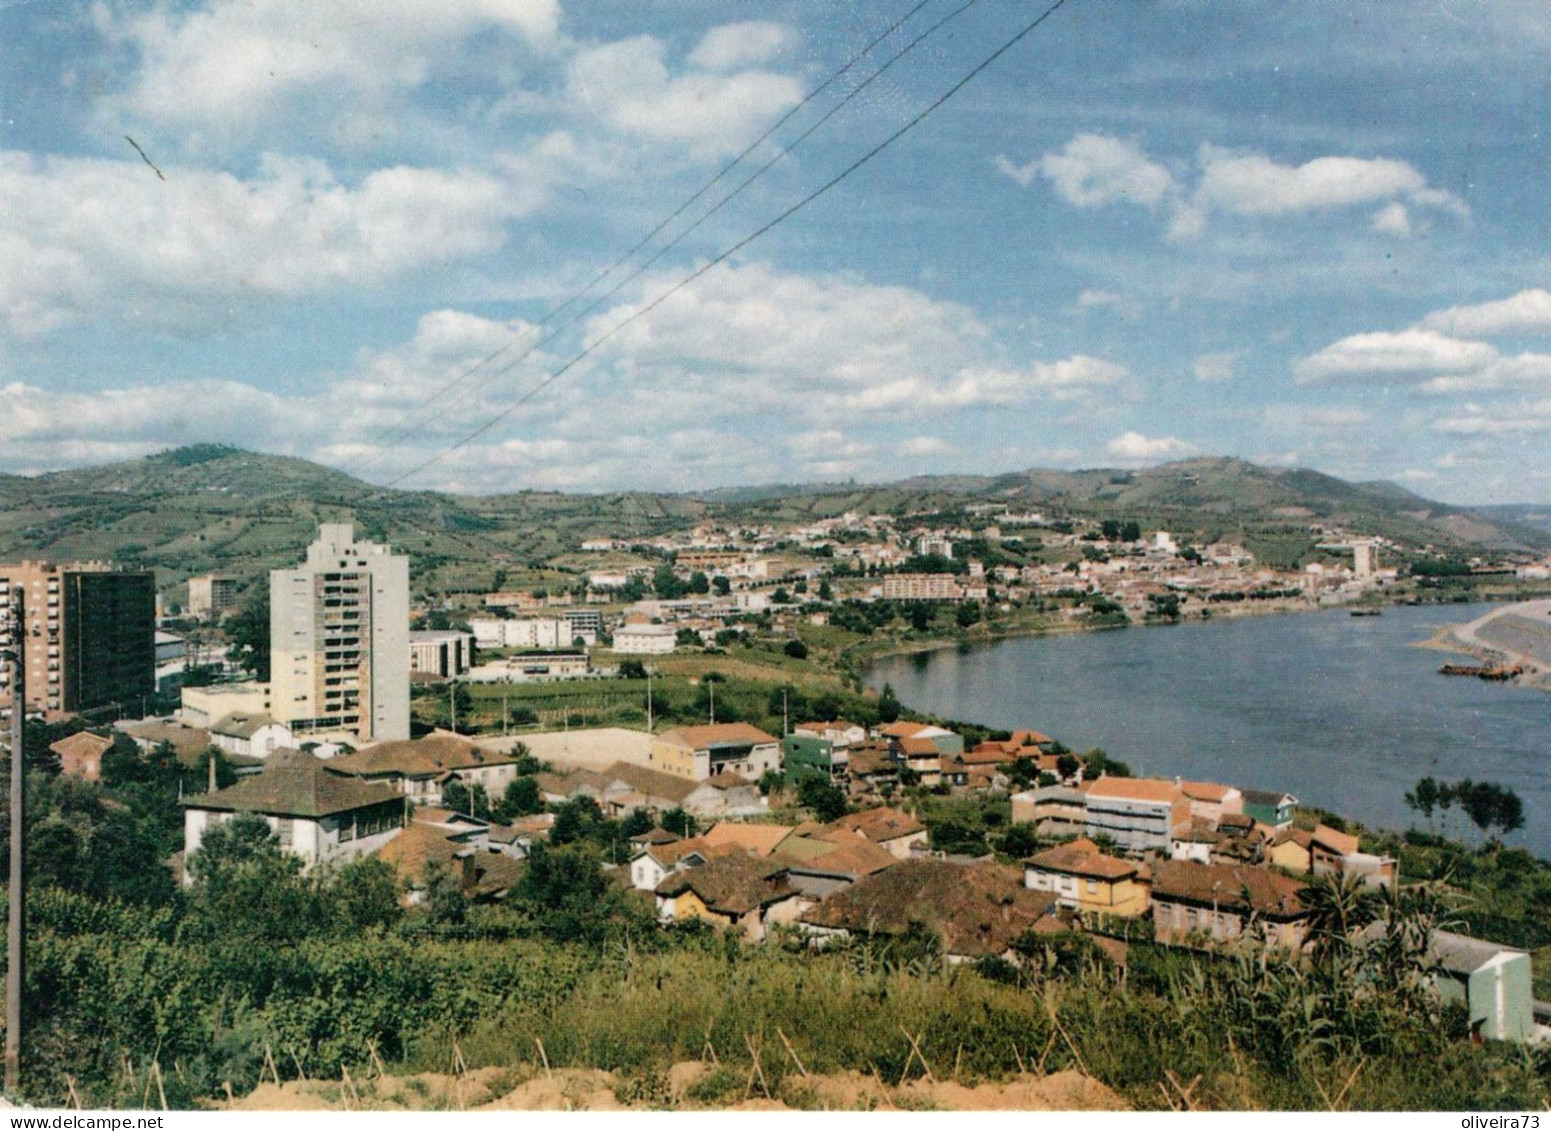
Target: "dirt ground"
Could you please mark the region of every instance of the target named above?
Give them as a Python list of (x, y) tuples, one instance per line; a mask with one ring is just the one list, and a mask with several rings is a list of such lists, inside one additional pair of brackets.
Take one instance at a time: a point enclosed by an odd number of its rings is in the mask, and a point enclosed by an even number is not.
[(608, 1111), (656, 1109), (697, 1110), (903, 1110), (980, 1111), (1125, 1110), (1125, 1102), (1105, 1085), (1071, 1070), (1042, 1077), (1025, 1075), (998, 1082), (961, 1083), (956, 1081), (912, 1080), (899, 1087), (869, 1074), (853, 1072), (829, 1075), (788, 1076), (770, 1096), (758, 1078), (724, 1091), (715, 1101), (694, 1098), (696, 1086), (708, 1083), (714, 1067), (696, 1060), (677, 1064), (646, 1088), (640, 1081), (620, 1081), (613, 1073), (589, 1069), (479, 1068), (458, 1076), (431, 1073), (330, 1081), (311, 1080), (261, 1084), (254, 1092), (220, 1108), (239, 1111), (334, 1110)]

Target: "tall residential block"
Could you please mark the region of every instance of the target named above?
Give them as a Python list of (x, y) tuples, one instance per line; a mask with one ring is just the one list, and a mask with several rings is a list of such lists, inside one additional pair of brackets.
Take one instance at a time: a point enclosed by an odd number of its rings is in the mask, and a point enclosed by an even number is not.
[(232, 575), (212, 573), (188, 579), (188, 613), (192, 617), (204, 619), (214, 618), (237, 605), (238, 580)]
[[(15, 590), (21, 591), (24, 614), (25, 651), (24, 694), (26, 709), (49, 717), (116, 710), (123, 715), (140, 717), (143, 697), (155, 693), (155, 644), (156, 590), (153, 572), (131, 571), (96, 562), (60, 565), (44, 562), (25, 562), (11, 565), (0, 564), (0, 636), (6, 636), (0, 649), (8, 647)], [(0, 716), (9, 717), (12, 677), (7, 664), (0, 660)]]
[(270, 572), (271, 632), (270, 715), (296, 733), (349, 731), (362, 743), (409, 739), (409, 612), (408, 557), (391, 553), (389, 547), (355, 540), (351, 524), (323, 524), (301, 568)]

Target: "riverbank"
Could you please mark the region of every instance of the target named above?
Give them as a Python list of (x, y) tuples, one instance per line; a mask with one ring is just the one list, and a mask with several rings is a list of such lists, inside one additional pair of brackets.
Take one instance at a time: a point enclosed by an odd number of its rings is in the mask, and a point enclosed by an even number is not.
[[(971, 646), (988, 645), (1005, 641), (1109, 632), (1129, 628), (1154, 628), (1322, 612), (1370, 610), (1366, 615), (1375, 615), (1387, 607), (1393, 608), (1505, 601), (1522, 603), (1523, 594), (1545, 592), (1544, 585), (1525, 587), (1514, 593), (1498, 590), (1471, 595), (1468, 602), (1454, 594), (1427, 599), (1407, 588), (1372, 594), (1374, 598), (1336, 606), (1312, 604), (1302, 599), (1277, 598), (1258, 602), (1225, 603), (1184, 610), (1177, 620), (1155, 619), (1133, 620), (1124, 624), (1088, 623), (1087, 618), (1058, 619), (1041, 614), (1012, 622), (992, 620), (953, 634), (862, 641), (842, 649), (835, 662), (843, 675), (858, 686), (864, 685), (867, 670), (881, 661)], [(1417, 645), (1476, 656), (1471, 650), (1437, 642), (1431, 639)]]
[(1465, 624), (1443, 626), (1420, 646), (1472, 656), (1486, 664), (1521, 668), (1515, 681), (1525, 686), (1551, 692), (1551, 600), (1542, 599), (1518, 602), (1495, 609)]

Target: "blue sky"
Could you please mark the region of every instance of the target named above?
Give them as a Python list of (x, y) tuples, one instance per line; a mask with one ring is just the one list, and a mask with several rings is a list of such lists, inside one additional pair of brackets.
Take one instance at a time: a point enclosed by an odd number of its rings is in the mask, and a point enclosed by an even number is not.
[[(420, 486), (475, 490), (650, 488), (1144, 464), (1208, 453), (1383, 479), (1450, 502), (1551, 501), (1551, 279), (1544, 198), (1551, 161), (1541, 130), (1551, 73), (1551, 23), (1537, 2), (1329, 5), (1069, 2), (938, 111), (824, 196), (632, 322), (616, 327), (853, 162), (950, 87), (1046, 6), (1000, 0), (930, 0), (634, 258), (546, 324), (542, 322), (916, 2), (778, 3), (569, 0), (209, 0), (205, 3), (0, 3), (0, 470), (27, 473), (130, 457), (189, 442), (223, 442), (311, 458), (376, 481)], [(644, 260), (826, 114), (910, 40), (949, 17), (784, 157), (643, 271)]]

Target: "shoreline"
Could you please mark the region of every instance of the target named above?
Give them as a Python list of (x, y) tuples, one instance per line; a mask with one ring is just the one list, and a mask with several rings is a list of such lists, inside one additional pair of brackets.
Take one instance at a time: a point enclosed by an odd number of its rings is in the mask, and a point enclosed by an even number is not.
[[(925, 638), (912, 641), (896, 641), (869, 652), (867, 644), (854, 645), (841, 653), (841, 668), (857, 665), (852, 673), (860, 686), (866, 688), (866, 669), (884, 660), (926, 654), (952, 648), (993, 644), (1008, 640), (1134, 629), (1174, 628), (1183, 625), (1227, 620), (1372, 609), (1457, 604), (1528, 604), (1541, 599), (1499, 595), (1473, 595), (1469, 601), (1417, 601), (1411, 595), (1374, 602), (1361, 601), (1329, 606), (1288, 606), (1269, 603), (1261, 607), (1231, 606), (1209, 617), (1186, 615), (1176, 622), (1134, 621), (1124, 625), (1088, 625), (1077, 622), (1011, 628), (962, 636)], [(1450, 625), (1436, 630), (1432, 638), (1412, 644), (1416, 647), (1430, 648), (1483, 658), (1474, 651), (1444, 641), (1458, 626)], [(1532, 664), (1537, 670), (1536, 682), (1524, 685), (1551, 691), (1551, 670), (1538, 662)]]
[[(1495, 609), (1470, 622), (1442, 626), (1426, 641), (1417, 642), (1415, 646), (1469, 656), (1486, 664), (1514, 665), (1523, 669), (1523, 673), (1511, 681), (1535, 690), (1551, 691), (1551, 664), (1545, 656), (1514, 650), (1481, 638), (1479, 631), (1501, 617), (1514, 616), (1545, 619), (1551, 611), (1551, 601), (1540, 599), (1520, 601)], [(1546, 648), (1551, 648), (1551, 622), (1547, 622)]]

